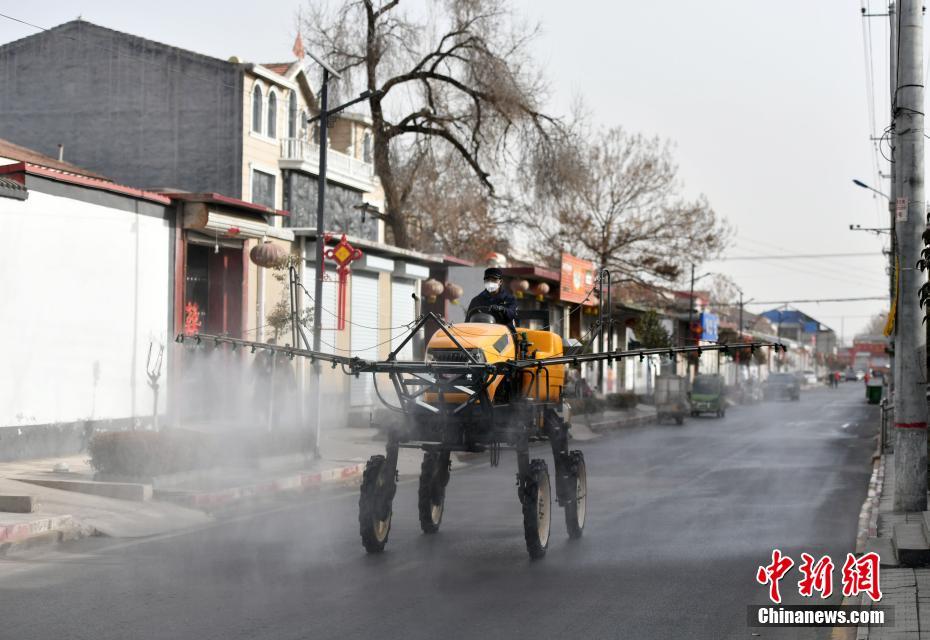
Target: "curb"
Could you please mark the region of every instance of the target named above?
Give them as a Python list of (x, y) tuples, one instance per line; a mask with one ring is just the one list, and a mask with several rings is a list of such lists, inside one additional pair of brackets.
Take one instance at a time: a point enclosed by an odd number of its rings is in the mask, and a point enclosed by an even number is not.
[(657, 415), (645, 415), (631, 418), (627, 418), (615, 420), (605, 420), (598, 422), (586, 421), (587, 426), (594, 432), (599, 433), (619, 428), (641, 426), (647, 425), (655, 423), (657, 419)]
[(857, 532), (855, 552), (859, 554), (864, 553), (867, 539), (877, 535), (878, 502), (880, 498), (884, 467), (884, 457), (873, 459), (873, 468), (868, 487), (867, 495), (861, 506), (857, 524)]
[(321, 489), (327, 486), (335, 486), (353, 482), (362, 476), (366, 463), (358, 463), (350, 465), (312, 472), (300, 472), (250, 485), (207, 491), (198, 491), (159, 489), (154, 490), (154, 498), (169, 501), (179, 505), (209, 511), (246, 501), (269, 497), (277, 494)]

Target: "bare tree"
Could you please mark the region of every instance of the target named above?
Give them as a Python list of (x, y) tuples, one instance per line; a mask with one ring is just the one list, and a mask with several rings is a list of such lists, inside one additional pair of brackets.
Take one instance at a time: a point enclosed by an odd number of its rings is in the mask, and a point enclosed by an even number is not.
[(739, 288), (735, 281), (730, 276), (723, 274), (714, 274), (710, 279), (710, 290), (709, 292), (711, 304), (729, 307), (738, 310)]
[(416, 166), (418, 161), (430, 157), (429, 150), (436, 146), (455, 153), (488, 193), (494, 192), (491, 174), (511, 135), (526, 127), (542, 128), (553, 121), (539, 109), (545, 88), (528, 55), (527, 46), (537, 30), (521, 25), (503, 0), (448, 0), (430, 5), (436, 9), (428, 18), (417, 19), (399, 10), (399, 0), (344, 0), (334, 7), (313, 0), (301, 29), (310, 48), (344, 74), (341, 91), (365, 89), (371, 92), (368, 102), (372, 119), (374, 167), (384, 192), (387, 221), (395, 243), (402, 247), (412, 246), (407, 214), (416, 171), (402, 170), (400, 164)]
[(511, 246), (506, 209), (496, 206), (496, 201), (476, 178), (471, 170), (457, 152), (424, 146), (409, 151), (395, 162), (395, 169), (401, 183), (410, 186), (405, 198), (406, 224), (411, 245), (423, 251), (432, 251), (480, 262), (490, 252), (508, 253)]
[(888, 320), (888, 316), (887, 312), (880, 312), (872, 317), (863, 332), (864, 335), (883, 335), (886, 324)]
[(730, 232), (727, 222), (717, 215), (703, 196), (690, 200), (683, 198), (670, 143), (613, 128), (595, 137), (579, 126), (530, 162), (524, 181), (534, 195), (526, 209), (533, 220), (537, 244), (545, 254), (563, 250), (592, 259), (600, 266), (610, 268), (620, 279), (638, 282), (673, 281), (680, 277), (686, 264), (701, 262), (719, 253), (726, 245)]

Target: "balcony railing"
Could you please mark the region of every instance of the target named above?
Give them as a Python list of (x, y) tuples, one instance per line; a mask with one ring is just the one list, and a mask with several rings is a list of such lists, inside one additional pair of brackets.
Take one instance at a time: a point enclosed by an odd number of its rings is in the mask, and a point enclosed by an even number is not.
[[(361, 181), (372, 182), (374, 177), (373, 165), (329, 148), (327, 156), (327, 172)], [(318, 170), (320, 146), (310, 141), (300, 138), (286, 138), (281, 140), (281, 159), (299, 161), (309, 164), (311, 169)]]

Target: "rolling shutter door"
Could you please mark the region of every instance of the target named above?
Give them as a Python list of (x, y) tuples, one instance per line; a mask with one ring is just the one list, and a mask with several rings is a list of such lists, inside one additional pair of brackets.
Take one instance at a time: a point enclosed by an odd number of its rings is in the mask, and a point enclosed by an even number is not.
[[(332, 265), (328, 264), (324, 272), (323, 295), (322, 301), (323, 309), (321, 316), (321, 326), (324, 331), (328, 330), (332, 333), (322, 335), (322, 341), (329, 344), (322, 344), (322, 351), (330, 353), (338, 353), (331, 345), (335, 345), (335, 335), (334, 331), (337, 327), (337, 300), (338, 278), (335, 269)], [(305, 269), (304, 284), (310, 296), (314, 296), (316, 272), (314, 268), (308, 264)], [(304, 297), (304, 305), (311, 308), (315, 306), (310, 297)], [(308, 331), (308, 338), (312, 338), (312, 324)], [(302, 291), (300, 295), (305, 295)], [(285, 287), (285, 296), (287, 291)]]
[[(391, 346), (392, 350), (396, 348), (408, 334), (407, 330), (399, 327), (413, 322), (415, 318), (415, 302), (412, 296), (415, 292), (415, 281), (406, 279), (396, 279), (392, 280), (391, 334), (393, 338)], [(401, 360), (411, 360), (413, 356), (413, 344), (411, 339), (396, 357)]]
[[(378, 345), (380, 341), (378, 328), (379, 291), (377, 275), (370, 275), (359, 272), (352, 272), (350, 285), (351, 289), (350, 341), (351, 355), (365, 359), (378, 360)], [(368, 406), (374, 403), (374, 392), (371, 374), (362, 374), (357, 378), (353, 377), (351, 382), (350, 399), (352, 406)]]

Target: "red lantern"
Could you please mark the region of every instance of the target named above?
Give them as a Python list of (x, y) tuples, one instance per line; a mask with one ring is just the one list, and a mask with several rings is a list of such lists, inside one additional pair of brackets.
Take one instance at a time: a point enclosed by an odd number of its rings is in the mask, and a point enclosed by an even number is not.
[(527, 280), (523, 279), (524, 280), (512, 280), (510, 284), (511, 289), (517, 298), (522, 298), (525, 292), (529, 290), (530, 285)]
[(249, 253), (251, 261), (256, 265), (267, 268), (274, 268), (283, 265), (287, 258), (287, 251), (279, 245), (267, 240), (252, 248)]
[(431, 278), (423, 282), (421, 286), (421, 292), (428, 302), (433, 303), (435, 302), (437, 297), (443, 294), (444, 290), (444, 285), (437, 280)]
[(445, 297), (454, 304), (457, 304), (464, 292), (463, 288), (457, 284), (452, 282), (448, 282), (445, 284), (444, 291)]
[(548, 294), (550, 290), (550, 286), (544, 282), (540, 282), (535, 285), (532, 291), (535, 296), (536, 296), (537, 300), (542, 301), (544, 296)]

